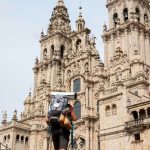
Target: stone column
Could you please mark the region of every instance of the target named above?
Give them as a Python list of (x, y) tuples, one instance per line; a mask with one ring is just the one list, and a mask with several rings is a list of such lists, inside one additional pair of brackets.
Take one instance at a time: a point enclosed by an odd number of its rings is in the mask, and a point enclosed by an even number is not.
[(86, 101), (86, 105), (85, 103), (86, 107), (89, 107), (89, 90), (88, 83), (86, 83), (86, 99), (85, 97)]
[(104, 36), (104, 63), (106, 68), (108, 68), (108, 41)]
[(139, 47), (140, 47), (139, 44), (139, 32), (137, 28), (136, 27), (134, 33), (135, 39), (134, 37), (135, 41), (135, 45), (134, 48), (136, 48), (136, 49), (139, 55), (140, 54), (141, 54)]
[(47, 83), (50, 83), (51, 79), (51, 64), (48, 64), (47, 71), (46, 79)]
[(85, 121), (86, 133), (86, 150), (90, 150), (90, 146), (89, 148), (90, 143), (88, 142), (90, 142), (89, 133), (90, 135), (89, 130), (89, 128), (88, 121)]
[(31, 132), (30, 141), (30, 146), (29, 150), (37, 150), (37, 141), (38, 143), (37, 138), (37, 131), (33, 131)]
[(48, 143), (48, 139), (47, 141), (48, 137), (47, 133), (44, 133), (43, 142), (43, 150), (47, 150)]
[(56, 75), (57, 67), (57, 63), (58, 62), (54, 61), (53, 60), (52, 65), (51, 78), (51, 88), (53, 88), (56, 80)]
[(123, 34), (122, 41), (122, 49), (125, 54), (126, 51), (127, 55), (128, 57), (129, 55), (129, 42), (128, 37), (129, 39), (128, 34), (128, 33), (127, 29), (125, 29)]
[(112, 47), (112, 45), (111, 36), (110, 39), (108, 43), (108, 67), (110, 67), (110, 61), (112, 57), (112, 50), (113, 52)]
[(134, 30), (134, 26), (131, 26), (131, 31), (129, 35), (129, 58), (131, 61), (134, 55), (135, 48), (135, 44), (134, 46), (135, 43), (134, 38), (135, 40), (134, 34), (135, 34)]
[(38, 79), (38, 74), (37, 70), (34, 70), (34, 94), (33, 92), (34, 96), (37, 89)]
[(146, 59), (145, 46), (144, 33), (144, 32), (141, 28), (140, 34), (140, 38), (139, 36), (140, 40), (139, 39), (140, 47), (140, 54), (142, 57), (142, 58), (146, 64)]
[(148, 32), (146, 33), (145, 34), (145, 44), (146, 58), (146, 64), (149, 65), (150, 65), (150, 42), (149, 38), (150, 40)]

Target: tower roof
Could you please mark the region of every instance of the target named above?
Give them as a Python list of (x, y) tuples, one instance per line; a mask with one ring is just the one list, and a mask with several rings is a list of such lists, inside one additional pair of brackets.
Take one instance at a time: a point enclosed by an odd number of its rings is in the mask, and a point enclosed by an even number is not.
[(82, 7), (80, 6), (79, 8), (80, 10), (78, 18), (76, 22), (84, 22), (85, 24), (85, 21), (82, 15)]
[(78, 18), (76, 21), (77, 30), (80, 31), (84, 29), (85, 27), (85, 21), (82, 15), (82, 7), (80, 6), (79, 8), (80, 10)]
[(48, 29), (48, 34), (49, 34), (57, 32), (66, 33), (64, 34), (69, 34), (71, 33), (71, 29), (69, 16), (67, 8), (65, 7), (64, 0), (58, 0), (58, 2), (56, 6), (53, 10), (52, 15), (50, 19), (50, 23)]

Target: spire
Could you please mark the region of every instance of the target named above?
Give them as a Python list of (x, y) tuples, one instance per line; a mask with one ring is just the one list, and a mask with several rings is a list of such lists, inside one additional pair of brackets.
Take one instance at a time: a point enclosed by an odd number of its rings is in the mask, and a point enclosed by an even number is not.
[(82, 7), (80, 5), (79, 10), (80, 10), (78, 18), (76, 22), (77, 31), (80, 31), (84, 29), (85, 27), (85, 21), (82, 15)]
[(64, 4), (64, 0), (58, 0), (58, 2), (56, 6), (53, 10), (52, 15), (50, 19), (50, 23), (47, 31), (49, 33), (47, 34), (52, 34), (60, 32), (65, 34), (67, 35), (71, 33), (71, 29), (69, 16), (68, 11)]

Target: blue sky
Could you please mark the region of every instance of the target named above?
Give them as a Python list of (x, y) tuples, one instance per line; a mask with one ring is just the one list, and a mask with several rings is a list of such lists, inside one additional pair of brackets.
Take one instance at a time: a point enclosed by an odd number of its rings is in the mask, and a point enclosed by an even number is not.
[[(33, 73), (32, 68), (36, 57), (39, 56), (40, 51), (40, 47), (39, 43), (40, 35), (42, 28), (46, 32), (49, 23), (49, 19), (51, 16), (52, 10), (55, 6), (58, 0), (0, 0), (0, 123), (2, 116), (2, 111), (7, 110), (8, 116), (10, 118), (12, 118), (12, 114), (15, 109), (17, 109), (19, 114), (23, 109), (23, 103), (29, 92), (30, 87), (33, 88)], [(72, 29), (75, 29), (75, 22), (78, 16), (79, 12), (79, 6), (81, 2), (83, 9), (83, 15), (86, 21), (86, 26), (92, 30), (92, 34), (97, 37), (97, 48), (100, 52), (100, 55), (103, 60), (103, 46), (101, 37), (102, 33), (102, 27), (105, 21), (107, 23), (107, 10), (105, 6), (107, 0), (65, 0), (65, 4), (68, 9), (72, 27)]]

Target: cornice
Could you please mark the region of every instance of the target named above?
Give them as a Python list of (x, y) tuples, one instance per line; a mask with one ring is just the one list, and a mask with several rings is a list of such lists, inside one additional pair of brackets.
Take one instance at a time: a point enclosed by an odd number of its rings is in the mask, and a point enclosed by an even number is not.
[(117, 27), (110, 29), (105, 32), (104, 33), (102, 36), (102, 37), (104, 41), (108, 41), (112, 38), (115, 38), (114, 34), (115, 35), (119, 34), (124, 34), (125, 29), (127, 32), (135, 31), (135, 30), (141, 34), (142, 34), (143, 31), (143, 34), (149, 38), (150, 36), (150, 29), (147, 29), (146, 26), (145, 26), (142, 24), (138, 22), (127, 22), (129, 23), (125, 23), (121, 24), (117, 29)]
[(83, 29), (85, 30), (77, 31), (73, 31), (70, 37), (71, 38), (76, 37), (76, 36), (81, 34), (85, 32), (85, 33), (90, 34), (91, 32), (91, 30), (87, 28)]
[[(117, 4), (117, 3), (121, 3), (122, 1), (122, 3), (126, 1), (124, 0), (107, 0), (106, 8), (107, 7), (108, 8), (113, 6)], [(150, 0), (135, 0), (133, 1), (138, 1), (140, 4), (145, 5), (149, 8), (150, 8), (149, 1)]]
[(45, 35), (42, 39), (41, 38), (39, 42), (41, 43), (46, 41), (51, 38), (54, 38), (55, 35), (59, 35), (64, 37), (65, 38), (69, 41), (71, 41), (71, 40), (70, 36), (65, 34), (65, 33), (57, 31), (58, 32), (54, 32), (48, 35)]

